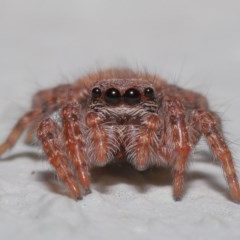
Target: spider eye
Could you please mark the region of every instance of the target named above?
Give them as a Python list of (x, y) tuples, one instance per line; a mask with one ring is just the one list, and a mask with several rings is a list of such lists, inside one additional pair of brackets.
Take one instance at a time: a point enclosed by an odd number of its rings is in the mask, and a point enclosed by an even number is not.
[(119, 91), (120, 90), (118, 90), (114, 88), (110, 88), (105, 92), (105, 96), (104, 97), (106, 102), (112, 104), (116, 104), (120, 103), (121, 99), (121, 95)]
[(126, 91), (124, 95), (124, 101), (129, 104), (134, 104), (139, 102), (141, 97), (140, 98), (140, 93), (137, 89), (131, 88), (127, 90)]
[(145, 97), (150, 98), (148, 99), (153, 99), (154, 97), (154, 90), (151, 88), (149, 87), (145, 89), (144, 92)]
[(99, 98), (101, 95), (101, 89), (97, 87), (96, 87), (92, 89), (92, 97), (95, 98)]

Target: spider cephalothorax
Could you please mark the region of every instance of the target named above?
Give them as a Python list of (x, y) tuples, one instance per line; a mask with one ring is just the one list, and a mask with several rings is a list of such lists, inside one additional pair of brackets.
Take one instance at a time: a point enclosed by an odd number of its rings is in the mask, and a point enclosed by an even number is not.
[(103, 166), (110, 162), (118, 160), (126, 160), (139, 170), (144, 170), (152, 166), (172, 166), (173, 171), (173, 194), (175, 199), (180, 199), (183, 192), (184, 177), (189, 155), (203, 134), (216, 157), (220, 160), (234, 201), (240, 202), (240, 192), (239, 185), (231, 154), (222, 134), (220, 119), (214, 112), (210, 111), (206, 99), (200, 94), (169, 84), (158, 76), (126, 69), (109, 69), (84, 76), (73, 84), (60, 85), (54, 88), (41, 91), (34, 95), (32, 109), (19, 120), (6, 140), (0, 147), (0, 155), (13, 146), (23, 131), (28, 127), (27, 141), (31, 142), (35, 132), (49, 161), (55, 169), (59, 177), (65, 184), (74, 198), (79, 199), (90, 190), (89, 170), (96, 166)]

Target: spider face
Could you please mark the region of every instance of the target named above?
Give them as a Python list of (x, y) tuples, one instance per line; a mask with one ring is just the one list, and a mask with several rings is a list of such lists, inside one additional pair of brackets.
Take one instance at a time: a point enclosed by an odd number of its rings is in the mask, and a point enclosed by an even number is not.
[(127, 111), (136, 109), (140, 108), (144, 110), (148, 111), (149, 106), (157, 105), (158, 98), (156, 92), (155, 87), (151, 81), (142, 81), (141, 85), (139, 85), (138, 80), (134, 79), (128, 79), (124, 81), (121, 79), (105, 79), (107, 80), (102, 80), (98, 82), (92, 87), (90, 95), (91, 95), (91, 99), (90, 103), (91, 107), (100, 109), (100, 105), (103, 108), (113, 109), (117, 110), (118, 109), (124, 109)]
[(136, 124), (140, 125), (144, 115), (150, 112), (156, 112), (158, 107), (155, 96), (155, 92), (152, 85), (148, 83), (143, 84), (142, 86), (138, 86), (134, 81), (129, 80), (128, 83), (123, 85), (117, 84), (116, 80), (109, 80), (107, 81), (103, 81), (92, 88), (91, 93), (91, 103), (90, 105), (92, 109), (97, 112), (101, 112), (108, 120), (105, 121), (107, 122), (111, 120), (111, 123), (116, 122), (114, 123), (118, 125), (131, 124)]

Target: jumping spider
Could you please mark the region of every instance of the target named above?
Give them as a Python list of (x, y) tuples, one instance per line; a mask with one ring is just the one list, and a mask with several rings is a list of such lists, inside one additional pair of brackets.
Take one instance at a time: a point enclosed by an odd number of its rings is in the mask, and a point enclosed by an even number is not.
[[(54, 88), (44, 90), (37, 92), (33, 99), (32, 109), (21, 117), (4, 143), (0, 147), (0, 155), (13, 146), (23, 132), (27, 129), (27, 142), (32, 141), (35, 132), (49, 161), (56, 171), (59, 177), (75, 199), (79, 199), (90, 190), (89, 169), (96, 166), (103, 166), (113, 161), (125, 160), (133, 165), (137, 170), (144, 170), (153, 166), (172, 166), (173, 178), (173, 196), (177, 201), (182, 197), (185, 173), (189, 155), (203, 134), (215, 156), (220, 160), (229, 186), (232, 197), (235, 202), (240, 202), (240, 189), (231, 154), (223, 136), (219, 117), (209, 109), (207, 100), (200, 94), (169, 84), (161, 78), (157, 76), (127, 69), (109, 69), (84, 76), (72, 84), (60, 85)], [(60, 120), (56, 121), (56, 114)]]

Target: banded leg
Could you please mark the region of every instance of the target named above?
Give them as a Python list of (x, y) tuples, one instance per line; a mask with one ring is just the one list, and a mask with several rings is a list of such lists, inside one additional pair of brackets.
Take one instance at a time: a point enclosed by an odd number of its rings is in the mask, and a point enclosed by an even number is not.
[(211, 149), (216, 156), (220, 161), (228, 183), (233, 200), (240, 203), (240, 189), (238, 180), (235, 168), (233, 162), (231, 153), (225, 141), (222, 133), (221, 126), (219, 119), (217, 115), (211, 112), (200, 110), (196, 110), (192, 112), (191, 123), (196, 129), (204, 134)]
[(0, 145), (0, 155), (1, 155), (6, 151), (15, 145), (15, 144), (21, 135), (31, 123), (35, 121), (42, 116), (42, 111), (40, 110), (33, 110), (29, 112), (22, 116), (13, 128), (9, 135), (3, 144)]
[(55, 169), (59, 177), (63, 182), (69, 190), (72, 195), (75, 199), (80, 199), (81, 197), (81, 193), (77, 182), (74, 178), (73, 174), (70, 169), (67, 163), (67, 157), (65, 153), (65, 148), (63, 142), (61, 138), (61, 133), (59, 127), (54, 121), (49, 118), (47, 119), (42, 121), (39, 126), (37, 132), (38, 137), (42, 144), (43, 149), (49, 160), (51, 164)]
[(63, 128), (63, 132), (66, 144), (66, 147), (70, 157), (70, 160), (76, 170), (77, 175), (80, 182), (84, 189), (85, 193), (86, 193), (90, 192), (89, 183), (90, 185), (88, 168), (86, 163), (83, 148), (83, 143), (80, 126), (80, 110), (81, 108), (78, 103), (73, 103), (64, 107), (62, 113)]
[(162, 152), (165, 152), (165, 156), (167, 156), (169, 162), (173, 161), (173, 195), (176, 200), (180, 200), (182, 196), (184, 187), (184, 180), (188, 157), (191, 150), (191, 146), (189, 140), (189, 135), (187, 130), (186, 121), (186, 116), (184, 107), (180, 101), (175, 97), (166, 97), (163, 101), (163, 107), (164, 111), (163, 113), (166, 120), (166, 124), (165, 129), (167, 137), (166, 142), (167, 146), (169, 146), (168, 152), (162, 149)]

